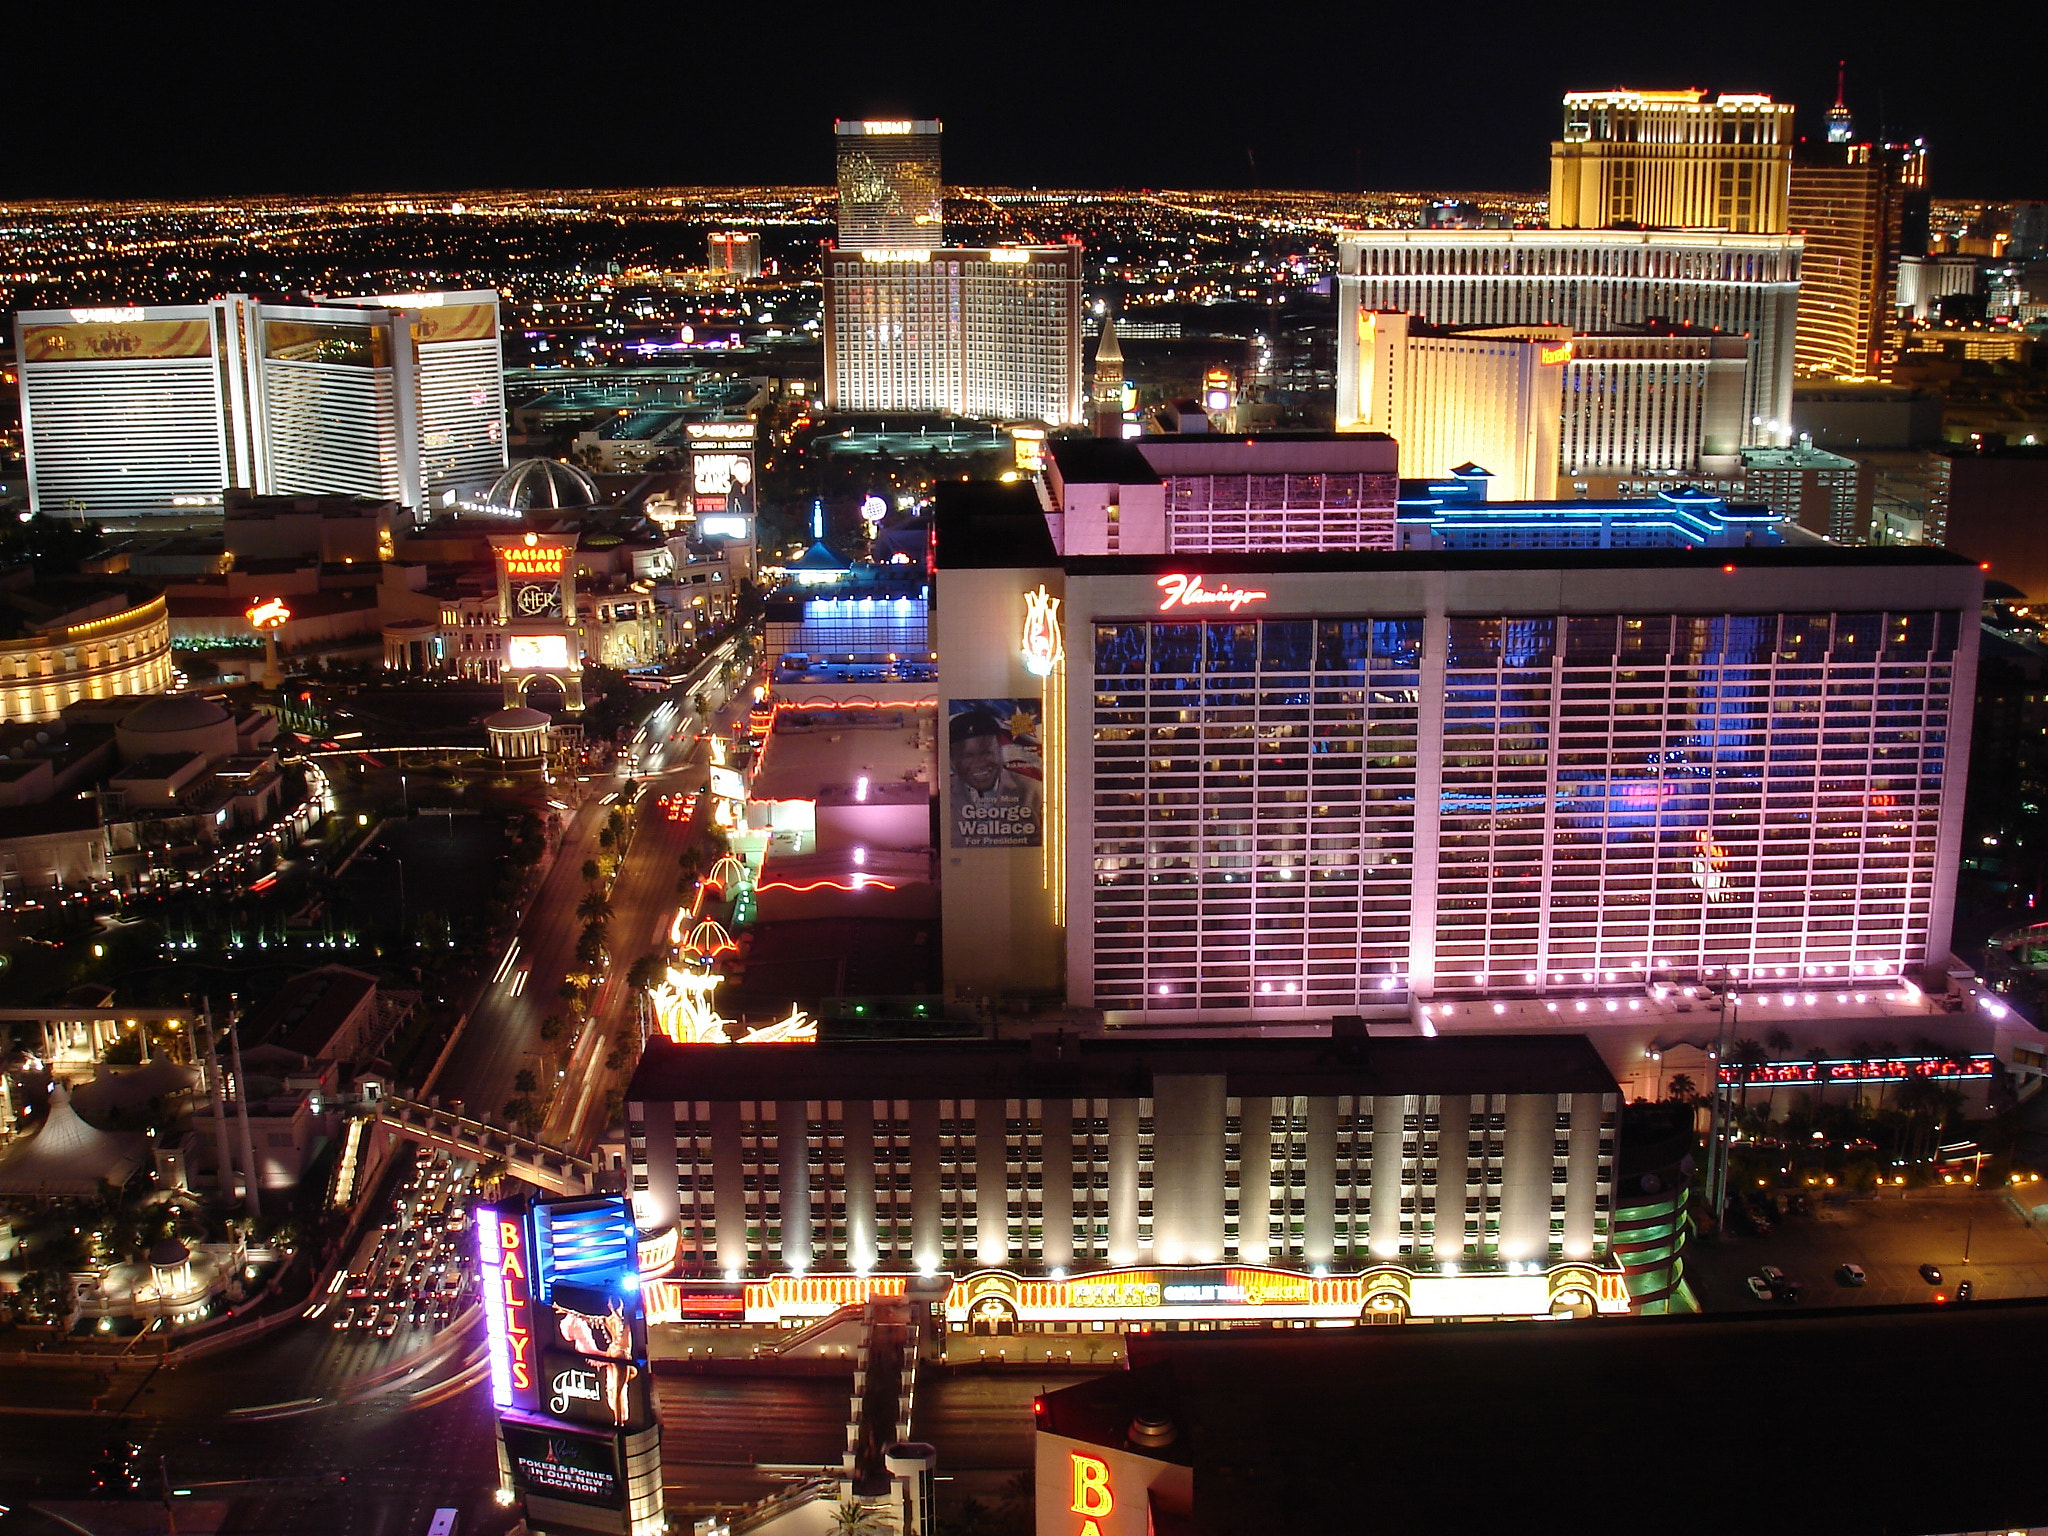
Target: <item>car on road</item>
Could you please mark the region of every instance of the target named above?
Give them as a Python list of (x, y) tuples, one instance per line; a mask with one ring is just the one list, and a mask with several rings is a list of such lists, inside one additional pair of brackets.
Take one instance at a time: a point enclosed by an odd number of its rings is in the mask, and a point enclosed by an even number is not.
[(1938, 1266), (1930, 1263), (1919, 1265), (1918, 1272), (1922, 1279), (1930, 1285), (1939, 1286), (1942, 1282), (1943, 1276)]
[(1970, 1301), (1974, 1293), (1974, 1285), (1972, 1281), (1965, 1280), (1956, 1287), (1955, 1300), (1960, 1303)]
[(346, 1331), (354, 1325), (356, 1309), (352, 1306), (344, 1305), (334, 1315), (331, 1327), (336, 1331)]
[(1774, 1299), (1781, 1303), (1797, 1303), (1803, 1299), (1803, 1283), (1795, 1279), (1787, 1278), (1772, 1286)]
[(389, 1338), (395, 1333), (398, 1323), (398, 1312), (393, 1309), (387, 1309), (378, 1314), (374, 1326), (375, 1336), (379, 1338)]
[(418, 1328), (425, 1324), (430, 1314), (429, 1304), (424, 1297), (417, 1297), (411, 1304), (408, 1315), (409, 1327)]
[(366, 1330), (373, 1326), (376, 1316), (376, 1310), (374, 1305), (368, 1305), (356, 1309), (352, 1326), (352, 1330)]
[(1766, 1264), (1760, 1267), (1759, 1274), (1766, 1284), (1775, 1290), (1783, 1286), (1788, 1278), (1783, 1270), (1775, 1266)]
[(370, 1273), (358, 1271), (350, 1274), (346, 1283), (345, 1297), (350, 1300), (358, 1300), (368, 1296), (371, 1279)]
[(1843, 1263), (1834, 1273), (1839, 1284), (1850, 1287), (1861, 1287), (1867, 1283), (1867, 1275), (1860, 1265), (1853, 1263)]
[(1745, 1282), (1750, 1293), (1756, 1300), (1766, 1302), (1773, 1300), (1773, 1293), (1769, 1285), (1761, 1275), (1752, 1275)]

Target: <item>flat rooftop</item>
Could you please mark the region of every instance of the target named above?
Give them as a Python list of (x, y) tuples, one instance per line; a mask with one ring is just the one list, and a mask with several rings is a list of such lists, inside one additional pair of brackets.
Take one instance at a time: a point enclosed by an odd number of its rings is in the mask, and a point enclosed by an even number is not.
[(907, 704), (885, 708), (780, 710), (763, 749), (750, 794), (752, 800), (816, 800), (828, 787), (854, 783), (864, 775), (873, 784), (902, 780), (920, 770), (929, 778), (934, 757), (928, 739), (935, 729), (935, 706)]
[[(1973, 1454), (1968, 1436), (1943, 1431), (1938, 1406), (1952, 1395), (1975, 1427), (2030, 1423), (2038, 1414), (2036, 1374), (2023, 1364), (2048, 1348), (2048, 1303), (2024, 1301), (1768, 1314), (1372, 1328), (1336, 1331), (1131, 1335), (1128, 1370), (1046, 1394), (1042, 1430), (1119, 1450), (1138, 1411), (1173, 1422), (1177, 1440), (1151, 1457), (1193, 1467), (1194, 1532), (1353, 1531), (1579, 1533), (1610, 1521), (1679, 1536), (1718, 1536), (1736, 1524), (1754, 1536), (2005, 1531), (2048, 1525), (2048, 1488), (2030, 1454)], [(1770, 1414), (1756, 1387), (1779, 1383), (1822, 1437), (1860, 1448), (1837, 1476), (1819, 1476), (1800, 1458), (1756, 1454)], [(1655, 1474), (1676, 1467), (1740, 1470), (1726, 1496), (1695, 1496)]]
[(1433, 1039), (1348, 1037), (1103, 1039), (1067, 1035), (1051, 1041), (833, 1042), (767, 1054), (652, 1040), (626, 1095), (635, 1100), (874, 1097), (1120, 1097), (1150, 1092), (1154, 1074), (1224, 1075), (1234, 1093), (1271, 1096), (1420, 1094), (1615, 1093), (1615, 1079), (1584, 1036), (1495, 1035)]

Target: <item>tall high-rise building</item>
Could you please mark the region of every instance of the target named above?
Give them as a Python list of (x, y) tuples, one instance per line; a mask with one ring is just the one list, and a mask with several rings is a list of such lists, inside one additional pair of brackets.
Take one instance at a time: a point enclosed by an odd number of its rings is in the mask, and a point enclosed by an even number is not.
[(1827, 113), (1827, 124), (1826, 137), (1829, 144), (1846, 144), (1852, 142), (1854, 137), (1852, 117), (1846, 104), (1846, 60), (1838, 63), (1838, 87), (1836, 100)]
[(1095, 435), (1100, 438), (1121, 438), (1123, 433), (1124, 358), (1113, 314), (1105, 314), (1092, 367), (1090, 404)]
[(58, 516), (134, 517), (219, 508), (230, 485), (268, 494), (350, 494), (393, 500), (419, 511), (440, 485), (491, 474), (506, 465), (502, 370), (495, 291), (271, 303), (233, 294), (205, 305), (21, 312), (15, 321), (31, 506)]
[[(956, 714), (992, 698), (1043, 724), (1030, 741), (1041, 814), (1030, 835), (1001, 846), (956, 835), (945, 851), (946, 987), (982, 995), (1052, 989), (1123, 1024), (1247, 1022), (1377, 1012), (1434, 996), (1444, 1018), (1475, 1015), (1471, 999), (1614, 988), (1608, 1003), (1564, 1006), (1621, 1013), (1648, 990), (1732, 975), (1832, 993), (1948, 961), (1983, 576), (1973, 561), (1944, 551), (1795, 545), (1478, 551), (1076, 555), (1025, 535), (1041, 503), (1031, 486), (997, 508), (987, 487), (954, 487), (937, 512), (939, 695)], [(1017, 641), (1048, 597), (1058, 599), (1059, 661), (1041, 676)], [(969, 791), (941, 773), (941, 827)]]
[(741, 278), (757, 278), (762, 273), (761, 238), (759, 231), (713, 231), (707, 237), (708, 266), (711, 271), (728, 273)]
[(1751, 234), (1779, 234), (1787, 228), (1787, 184), (1792, 144), (1793, 107), (1756, 94), (1723, 95), (1711, 101), (1699, 90), (1651, 91), (1617, 90), (1567, 93), (1561, 139), (1552, 143), (1550, 221), (1552, 229), (1668, 228), (1712, 229)]
[(1826, 144), (1801, 144), (1792, 164), (1789, 198), (1790, 228), (1804, 240), (1795, 365), (1804, 377), (1886, 377), (1896, 359), (1895, 318), (1900, 302), (1901, 257), (1925, 250), (1926, 163), (1925, 144), (1856, 142), (1839, 77), (1837, 99), (1829, 114)]
[[(1565, 326), (1577, 338), (1614, 336), (1661, 329), (1702, 333), (1685, 342), (1643, 339), (1635, 348), (1655, 354), (1643, 364), (1690, 369), (1701, 346), (1715, 355), (1739, 343), (1749, 351), (1735, 413), (1718, 406), (1673, 437), (1678, 420), (1653, 390), (1631, 392), (1616, 370), (1627, 348), (1607, 358), (1615, 365), (1598, 382), (1613, 408), (1599, 442), (1565, 452), (1563, 467), (1693, 468), (1669, 462), (1670, 443), (1698, 439), (1701, 454), (1731, 454), (1743, 446), (1789, 441), (1795, 317), (1799, 289), (1800, 241), (1796, 236), (1634, 230), (1371, 230), (1345, 232), (1339, 240), (1339, 371), (1355, 377), (1358, 361), (1357, 316), (1368, 310), (1400, 310), (1442, 326)], [(1624, 428), (1662, 439), (1644, 444), (1616, 434)], [(1600, 351), (1574, 342), (1574, 358)], [(1565, 383), (1569, 403), (1575, 377), (1568, 366)], [(1645, 370), (1642, 385), (1657, 382)]]
[(1084, 405), (1081, 374), (1081, 250), (1080, 246), (941, 249), (826, 253), (824, 341), (827, 409), (835, 413), (931, 412), (1060, 426), (1081, 423)]
[(874, 250), (929, 250), (940, 245), (943, 233), (943, 187), (940, 157), (941, 123), (935, 120), (837, 120), (835, 129), (838, 189), (837, 242), (841, 250), (855, 252)]

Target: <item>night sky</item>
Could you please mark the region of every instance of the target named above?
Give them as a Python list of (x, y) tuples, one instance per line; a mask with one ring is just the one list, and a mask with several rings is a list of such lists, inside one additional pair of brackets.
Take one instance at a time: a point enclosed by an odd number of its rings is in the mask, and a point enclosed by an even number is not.
[(833, 116), (939, 116), (946, 122), (945, 175), (952, 184), (1514, 190), (1543, 188), (1563, 90), (1618, 85), (1763, 92), (1797, 103), (1801, 133), (1817, 134), (1844, 54), (1859, 131), (1928, 138), (1936, 196), (2048, 197), (2048, 97), (2022, 46), (1994, 35), (1993, 14), (1914, 3), (1463, 5), (1111, 4), (838, 4), (828, 7), (634, 0), (615, 5), (151, 7), (157, 18), (83, 27), (74, 6), (17, 7), (5, 25), (7, 132), (0, 155), (0, 196), (161, 196), (400, 189), (829, 182)]

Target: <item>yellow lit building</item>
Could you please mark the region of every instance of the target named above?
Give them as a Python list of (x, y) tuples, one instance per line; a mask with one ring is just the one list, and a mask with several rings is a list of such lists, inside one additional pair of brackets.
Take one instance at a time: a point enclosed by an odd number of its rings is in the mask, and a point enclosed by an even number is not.
[(1350, 319), (1356, 343), (1340, 352), (1351, 365), (1339, 379), (1338, 429), (1385, 433), (1399, 442), (1401, 473), (1411, 477), (1443, 478), (1460, 465), (1476, 462), (1490, 470), (1505, 499), (1550, 500), (1555, 494), (1559, 460), (1561, 381), (1572, 354), (1571, 329), (1562, 325), (1442, 330), (1403, 312), (1360, 309)]
[(1722, 95), (1710, 102), (1700, 90), (1648, 91), (1618, 89), (1566, 94), (1562, 138), (1552, 143), (1550, 225), (1555, 229), (1668, 228), (1717, 229), (1736, 233), (1777, 234), (1787, 231), (1793, 107), (1756, 94)]
[(37, 588), (11, 595), (0, 613), (0, 722), (40, 722), (56, 719), (65, 706), (79, 700), (163, 693), (171, 684), (171, 653), (168, 612), (161, 596), (138, 602), (131, 591), (101, 586), (74, 588), (48, 582)]

